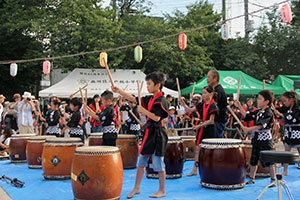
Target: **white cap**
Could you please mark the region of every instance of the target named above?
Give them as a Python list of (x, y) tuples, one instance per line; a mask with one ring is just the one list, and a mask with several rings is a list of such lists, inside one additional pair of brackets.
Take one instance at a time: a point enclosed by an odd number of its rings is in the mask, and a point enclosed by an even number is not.
[(174, 109), (175, 111), (175, 107), (174, 106), (170, 106), (169, 109), (170, 110)]
[(23, 92), (25, 93), (21, 96), (24, 98), (31, 98), (31, 93), (27, 92)]

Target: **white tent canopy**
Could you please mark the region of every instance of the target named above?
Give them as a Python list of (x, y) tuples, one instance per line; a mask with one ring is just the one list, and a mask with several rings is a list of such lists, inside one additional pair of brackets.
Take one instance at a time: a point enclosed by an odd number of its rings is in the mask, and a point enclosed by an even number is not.
[[(51, 93), (55, 94), (58, 98), (69, 98), (70, 95), (79, 89), (79, 87), (82, 87), (88, 84), (87, 88), (88, 90), (88, 98), (92, 98), (96, 94), (100, 94), (106, 90), (111, 90), (111, 85), (107, 73), (105, 69), (88, 69), (76, 68), (67, 76), (62, 80), (54, 85), (39, 92), (39, 97), (48, 97)], [(122, 89), (127, 87), (126, 92), (132, 94), (137, 95), (137, 81), (145, 81), (145, 74), (139, 70), (126, 70), (118, 69), (116, 70), (111, 70), (112, 77), (114, 81), (115, 85)], [(171, 90), (163, 86), (163, 91), (165, 95), (169, 94), (175, 97), (179, 97), (177, 91)], [(149, 94), (147, 90), (146, 83), (144, 82), (143, 87), (141, 92), (141, 96)], [(76, 93), (76, 97), (80, 97), (80, 93)]]

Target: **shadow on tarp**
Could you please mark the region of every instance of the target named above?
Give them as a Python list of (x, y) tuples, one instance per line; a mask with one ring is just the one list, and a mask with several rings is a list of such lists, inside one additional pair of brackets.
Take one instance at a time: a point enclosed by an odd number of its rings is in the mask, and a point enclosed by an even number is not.
[[(28, 168), (26, 163), (22, 164), (11, 164), (10, 161), (0, 161), (0, 176), (5, 175), (12, 178), (17, 178), (20, 180), (25, 182), (25, 188), (16, 188), (5, 182), (0, 181), (0, 186), (15, 200), (69, 200), (74, 199), (72, 191), (71, 180), (59, 181), (48, 181), (44, 180), (41, 169), (34, 170)], [(201, 186), (199, 176), (188, 177), (185, 175), (192, 170), (193, 162), (188, 160), (184, 165), (184, 176), (180, 179), (170, 180), (166, 180), (166, 187), (167, 197), (161, 199), (167, 199), (186, 200), (191, 199), (212, 200), (210, 199), (219, 200), (254, 200), (264, 188), (270, 182), (270, 178), (256, 180), (255, 185), (245, 186), (245, 189), (234, 191), (218, 191), (206, 189)], [(300, 198), (300, 170), (295, 167), (297, 166), (289, 166), (289, 176), (285, 177), (284, 178), (293, 195), (295, 200)], [(144, 178), (141, 187), (141, 194), (135, 196), (134, 199), (142, 200), (147, 198), (158, 190), (158, 180)], [(121, 199), (126, 199), (126, 195), (129, 194), (134, 185), (135, 179), (136, 169), (132, 170), (124, 170), (123, 186), (121, 195)], [(262, 197), (261, 200), (273, 200), (278, 199), (277, 187), (268, 189)], [(287, 199), (285, 192), (283, 192), (283, 199)]]

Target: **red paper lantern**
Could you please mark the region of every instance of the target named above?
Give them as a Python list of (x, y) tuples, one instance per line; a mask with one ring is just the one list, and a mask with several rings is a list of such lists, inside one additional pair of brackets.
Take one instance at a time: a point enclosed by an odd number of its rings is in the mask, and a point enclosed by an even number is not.
[(18, 68), (16, 63), (11, 63), (10, 68), (10, 74), (13, 78), (14, 77), (17, 75), (17, 70)]
[(181, 50), (185, 50), (185, 49), (187, 46), (187, 37), (185, 33), (180, 33), (178, 37), (178, 43), (179, 47)]
[(50, 61), (46, 60), (43, 62), (43, 73), (46, 75), (50, 74), (51, 69), (51, 65)]
[(289, 24), (292, 20), (292, 12), (290, 6), (287, 4), (286, 4), (282, 6), (281, 10), (281, 14), (283, 22)]

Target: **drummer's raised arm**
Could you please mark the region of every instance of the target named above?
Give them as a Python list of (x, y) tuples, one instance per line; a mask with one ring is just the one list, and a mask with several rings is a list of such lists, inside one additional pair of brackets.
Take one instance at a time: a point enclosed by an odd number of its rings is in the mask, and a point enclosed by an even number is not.
[(137, 103), (136, 100), (137, 99), (130, 94), (122, 90), (116, 86), (112, 86), (111, 88), (113, 92), (118, 93), (127, 99), (132, 102)]
[(181, 97), (180, 99), (180, 103), (183, 107), (184, 105), (185, 110), (188, 112), (192, 112), (196, 111), (196, 107), (195, 106), (193, 107), (188, 107), (185, 102), (184, 99), (184, 97)]

